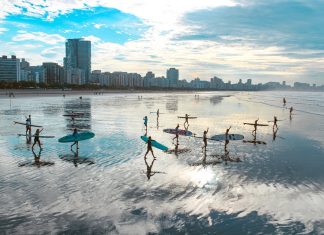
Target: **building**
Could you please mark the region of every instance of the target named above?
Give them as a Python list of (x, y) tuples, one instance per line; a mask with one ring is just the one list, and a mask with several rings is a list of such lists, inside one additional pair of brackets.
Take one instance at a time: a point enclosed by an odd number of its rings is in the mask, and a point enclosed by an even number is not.
[(85, 71), (81, 69), (75, 68), (70, 68), (65, 71), (65, 78), (64, 82), (68, 84), (72, 84), (79, 85), (85, 84)]
[(20, 80), (20, 73), (21, 72), (20, 65), (20, 60), (13, 55), (9, 58), (5, 55), (0, 58), (0, 81), (15, 82), (21, 81)]
[(64, 68), (56, 63), (50, 62), (46, 62), (48, 63), (43, 63), (43, 67), (45, 70), (46, 74), (46, 78), (45, 83), (50, 84), (63, 84), (64, 82)]
[(45, 83), (46, 80), (47, 82), (46, 69), (42, 66), (31, 66), (30, 65), (29, 70), (31, 74), (31, 78), (30, 80), (35, 82), (38, 83)]
[[(73, 69), (80, 69), (84, 71), (85, 77), (84, 83), (89, 83), (91, 78), (91, 41), (85, 41), (85, 40), (81, 38), (82, 39), (68, 39), (66, 43), (66, 56), (64, 59), (64, 67), (66, 71)], [(73, 75), (76, 70), (72, 70), (74, 71), (67, 72), (66, 75), (66, 82), (74, 80), (71, 78), (67, 76)]]
[(167, 79), (169, 79), (171, 85), (173, 85), (177, 84), (177, 83), (179, 79), (179, 70), (178, 70), (174, 68), (169, 68), (167, 71), (166, 75)]

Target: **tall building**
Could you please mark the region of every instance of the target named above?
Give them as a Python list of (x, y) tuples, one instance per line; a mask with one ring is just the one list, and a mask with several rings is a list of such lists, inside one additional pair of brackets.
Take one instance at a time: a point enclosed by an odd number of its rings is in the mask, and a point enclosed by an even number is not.
[(177, 84), (177, 83), (179, 79), (179, 70), (178, 70), (174, 68), (171, 68), (167, 70), (167, 79), (169, 79), (170, 83), (173, 84)]
[(48, 63), (43, 63), (43, 68), (45, 69), (46, 77), (45, 83), (50, 84), (63, 84), (64, 82), (64, 68), (56, 63), (50, 62), (46, 62)]
[[(64, 67), (68, 72), (68, 70), (73, 69), (80, 69), (84, 71), (85, 77), (85, 83), (89, 83), (91, 76), (91, 41), (85, 41), (85, 40), (81, 38), (79, 39), (68, 39), (66, 42), (66, 56), (64, 59)], [(73, 72), (67, 73), (67, 82), (73, 79), (68, 77)]]
[(13, 55), (9, 58), (5, 55), (0, 58), (0, 81), (15, 82), (21, 81), (20, 80), (20, 60)]

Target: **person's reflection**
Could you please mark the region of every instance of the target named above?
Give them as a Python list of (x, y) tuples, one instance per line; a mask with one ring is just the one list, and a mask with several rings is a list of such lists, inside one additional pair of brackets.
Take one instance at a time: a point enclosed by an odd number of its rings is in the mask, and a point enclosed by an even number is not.
[(145, 174), (146, 174), (148, 180), (150, 180), (150, 178), (154, 175), (158, 173), (165, 174), (167, 173), (164, 172), (156, 171), (152, 171), (152, 168), (154, 163), (156, 159), (154, 157), (150, 165), (148, 163), (146, 158), (144, 158), (145, 163), (146, 167), (146, 170)]
[(79, 154), (78, 149), (80, 148), (76, 148), (76, 151), (73, 150), (71, 146), (71, 150), (74, 156), (73, 157), (73, 163), (75, 167), (78, 167)]
[(273, 127), (273, 141), (275, 141), (277, 136), (278, 128)]
[(34, 156), (34, 163), (37, 167), (41, 167), (40, 166), (41, 163), (40, 160), (42, 149), (40, 149), (38, 155), (36, 155), (36, 152), (35, 154), (34, 149), (32, 149), (32, 152)]
[(32, 136), (30, 135), (26, 135), (26, 144), (31, 144), (32, 138)]

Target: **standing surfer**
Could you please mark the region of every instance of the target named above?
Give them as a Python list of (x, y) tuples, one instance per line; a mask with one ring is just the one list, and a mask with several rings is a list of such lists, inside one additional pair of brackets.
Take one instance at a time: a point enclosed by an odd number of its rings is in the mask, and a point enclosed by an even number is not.
[(224, 148), (226, 154), (227, 151), (227, 146), (229, 143), (229, 132), (231, 128), (231, 125), (227, 130), (226, 128), (225, 137), (225, 145)]
[(274, 115), (274, 119), (273, 123), (274, 121), (273, 130), (276, 129), (274, 128), (278, 129), (277, 121), (278, 121), (277, 117), (275, 116)]
[(293, 106), (292, 108), (291, 106), (289, 110), (290, 112), (290, 121), (292, 118)]
[[(187, 114), (185, 114), (185, 115), (184, 119), (185, 117), (184, 128), (187, 130), (189, 126), (189, 115)], [(186, 125), (187, 123), (187, 127)]]
[(255, 119), (254, 126), (253, 124), (254, 127), (254, 131), (253, 129), (252, 134), (255, 138), (256, 137), (256, 133), (258, 124), (259, 117), (256, 121)]
[(144, 157), (145, 160), (147, 155), (150, 151), (151, 152), (154, 159), (156, 159), (156, 157), (154, 155), (152, 147), (152, 141), (151, 136), (149, 136), (147, 142), (147, 151)]
[(78, 141), (76, 140), (78, 132), (76, 127), (75, 129), (74, 127), (73, 133), (74, 134), (72, 134), (75, 139), (75, 141), (71, 146), (71, 151), (73, 151), (72, 148), (75, 144), (77, 147), (77, 152), (79, 148), (78, 147)]
[(30, 137), (31, 135), (31, 116), (30, 114), (27, 118), (26, 116), (26, 137), (28, 132)]
[(283, 100), (283, 104), (285, 107), (286, 103), (286, 100), (284, 96)]
[(175, 135), (177, 135), (173, 138), (172, 142), (173, 141), (176, 139), (178, 144), (179, 132), (179, 125), (178, 123), (175, 129)]
[(203, 138), (204, 146), (202, 147), (204, 150), (205, 153), (207, 149), (207, 135), (209, 128), (207, 128), (206, 132), (205, 130), (203, 134)]
[(146, 132), (147, 134), (147, 130), (148, 118), (146, 115), (143, 119), (144, 120), (144, 124)]
[(39, 136), (43, 129), (39, 130), (40, 129), (37, 129), (34, 135), (34, 142), (32, 147), (32, 151), (34, 150), (34, 146), (36, 145), (36, 142), (41, 150), (42, 149), (41, 146), (40, 139), (39, 139), (40, 137)]

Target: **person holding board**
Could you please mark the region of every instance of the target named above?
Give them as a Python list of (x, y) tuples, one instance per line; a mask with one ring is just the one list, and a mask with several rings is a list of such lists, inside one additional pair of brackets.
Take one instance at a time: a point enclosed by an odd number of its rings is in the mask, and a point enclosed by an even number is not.
[(207, 146), (207, 134), (209, 129), (208, 127), (206, 131), (205, 130), (203, 134), (203, 138), (204, 146), (202, 148), (206, 154)]
[[(72, 134), (75, 139), (77, 138), (77, 134), (78, 134), (77, 128), (74, 128), (73, 133), (74, 134)], [(71, 151), (73, 152), (72, 146), (73, 147), (75, 144), (77, 147), (77, 152), (79, 148), (78, 147), (78, 141), (74, 141), (74, 142), (71, 146)]]
[(29, 136), (31, 136), (31, 116), (30, 114), (27, 118), (26, 116), (26, 137), (28, 132)]

